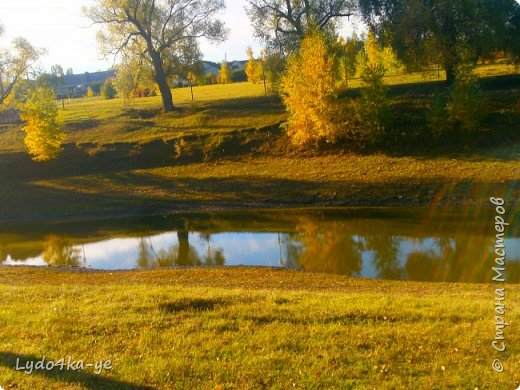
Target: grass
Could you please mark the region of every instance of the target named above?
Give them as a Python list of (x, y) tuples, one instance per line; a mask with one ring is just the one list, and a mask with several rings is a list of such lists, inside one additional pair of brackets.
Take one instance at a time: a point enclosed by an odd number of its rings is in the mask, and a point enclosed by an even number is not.
[[(500, 194), (510, 202), (518, 198), (518, 133), (516, 129), (520, 124), (520, 94), (507, 79), (484, 78), (490, 113), (478, 134), (459, 134), (447, 144), (434, 145), (425, 125), (426, 112), (434, 94), (444, 87), (440, 84), (428, 81), (419, 73), (393, 80), (402, 84), (391, 87), (396, 125), (388, 136), (389, 144), (375, 150), (362, 149), (354, 145), (345, 145), (316, 153), (304, 153), (290, 148), (279, 126), (286, 116), (279, 99), (263, 95), (263, 85), (248, 83), (195, 87), (196, 102), (192, 103), (189, 89), (174, 89), (174, 96), (182, 109), (168, 114), (159, 114), (159, 97), (137, 99), (126, 107), (121, 100), (78, 99), (68, 103), (64, 112), (64, 121), (69, 140), (62, 155), (54, 161), (44, 164), (33, 163), (26, 154), (19, 125), (0, 125), (0, 221), (85, 218), (221, 208), (351, 205), (428, 205), (432, 203), (480, 205), (490, 196)], [(493, 75), (515, 71), (503, 65), (480, 67), (479, 72)]]
[[(492, 370), (491, 363), (498, 356), (489, 343), (494, 337), (493, 317), (494, 291), (490, 285), (413, 283), (353, 279), (337, 276), (253, 268), (164, 270), (139, 272), (81, 273), (51, 269), (19, 268), (0, 268), (1, 313), (0, 320), (3, 336), (0, 342), (0, 383), (7, 389), (30, 388), (61, 389), (188, 389), (284, 389), (288, 388), (305, 389), (382, 389), (513, 388), (520, 382), (519, 357), (520, 335), (509, 327), (506, 331), (508, 351), (500, 356), (507, 370), (500, 375)], [(59, 359), (70, 355), (86, 362), (110, 359), (114, 369), (96, 376), (90, 368), (80, 372), (54, 371), (29, 375), (14, 371), (15, 360)], [(520, 318), (519, 307), (508, 305), (507, 319), (513, 326)], [(508, 287), (506, 303), (519, 299), (518, 290)]]

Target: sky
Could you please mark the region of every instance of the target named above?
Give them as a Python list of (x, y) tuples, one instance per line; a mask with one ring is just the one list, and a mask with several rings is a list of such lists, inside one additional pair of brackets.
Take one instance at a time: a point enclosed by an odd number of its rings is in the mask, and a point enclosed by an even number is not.
[[(64, 70), (71, 68), (77, 73), (91, 72), (108, 69), (114, 62), (113, 56), (104, 60), (97, 49), (96, 32), (97, 26), (91, 26), (91, 22), (81, 13), (82, 6), (88, 6), (93, 4), (95, 0), (0, 0), (0, 24), (4, 26), (5, 33), (0, 39), (0, 46), (5, 47), (15, 37), (22, 36), (27, 39), (35, 46), (46, 49), (47, 53), (40, 61), (40, 65), (48, 71), (53, 64), (60, 64)], [(204, 40), (200, 40), (201, 48), (205, 60), (220, 62), (226, 57), (228, 61), (247, 59), (246, 50), (248, 46), (252, 46), (255, 53), (260, 53), (261, 43), (256, 41), (244, 8), (247, 0), (226, 0), (226, 10), (222, 12), (220, 17), (226, 24), (229, 31), (228, 40), (218, 45), (211, 44)]]

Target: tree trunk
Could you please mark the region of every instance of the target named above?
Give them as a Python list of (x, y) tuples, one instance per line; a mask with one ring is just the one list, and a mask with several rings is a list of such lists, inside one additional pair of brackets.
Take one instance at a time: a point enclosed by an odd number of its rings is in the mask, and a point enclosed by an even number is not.
[(174, 111), (175, 107), (173, 103), (173, 99), (170, 87), (168, 84), (166, 74), (165, 74), (161, 57), (159, 52), (154, 51), (150, 51), (150, 56), (151, 56), (154, 69), (154, 77), (157, 84), (159, 88), (162, 98), (163, 112), (169, 112)]
[(447, 84), (452, 86), (455, 81), (455, 66), (452, 64), (447, 64), (445, 65), (446, 77)]

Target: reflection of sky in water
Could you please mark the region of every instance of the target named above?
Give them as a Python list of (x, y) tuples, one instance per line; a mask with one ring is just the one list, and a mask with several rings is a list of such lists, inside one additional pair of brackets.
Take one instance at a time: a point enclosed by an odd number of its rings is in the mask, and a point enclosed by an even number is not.
[[(226, 260), (225, 265), (247, 265), (280, 266), (280, 249), (277, 233), (219, 233), (210, 235), (210, 245), (212, 249), (222, 249)], [(142, 238), (121, 238), (86, 244), (78, 246), (82, 258), (84, 253), (87, 267), (98, 269), (129, 269), (136, 268), (136, 264), (139, 254), (139, 246)], [(152, 247), (155, 254), (163, 250), (167, 251), (174, 245), (178, 245), (177, 232), (170, 232), (144, 238), (144, 242)], [(206, 253), (208, 242), (197, 233), (190, 233), (189, 238), (190, 246), (195, 249), (198, 254), (202, 256)], [(21, 261), (16, 261), (8, 257), (4, 265), (47, 265), (41, 256)]]
[[(228, 232), (211, 234), (209, 240), (210, 247), (214, 250), (222, 249), (225, 259), (225, 265), (247, 265), (280, 266), (280, 250), (284, 261), (287, 261), (287, 251), (280, 236), (287, 240), (287, 234), (267, 233), (238, 233)], [(87, 267), (102, 269), (132, 269), (137, 267), (136, 263), (139, 256), (139, 247), (142, 239), (152, 249), (154, 254), (169, 250), (173, 246), (178, 245), (177, 232), (167, 232), (143, 238), (118, 238), (92, 243), (77, 246), (83, 259), (84, 252)], [(417, 252), (428, 253), (435, 257), (442, 256), (436, 237), (418, 238), (402, 237), (394, 237), (396, 244), (396, 259), (395, 264), (397, 268), (405, 269), (407, 260), (410, 254)], [(372, 249), (362, 252), (360, 276), (367, 277), (376, 277), (380, 276), (375, 265), (375, 253)], [(191, 248), (195, 250), (202, 259), (208, 250), (208, 242), (203, 234), (195, 233), (189, 233), (189, 241)], [(508, 261), (520, 262), (520, 238), (506, 239), (507, 257)], [(21, 261), (17, 261), (8, 256), (4, 264), (9, 265), (45, 265), (42, 255)], [(450, 240), (449, 246), (455, 249), (456, 243)], [(354, 236), (355, 241), (364, 240), (359, 236)], [(488, 247), (491, 252), (494, 247)]]

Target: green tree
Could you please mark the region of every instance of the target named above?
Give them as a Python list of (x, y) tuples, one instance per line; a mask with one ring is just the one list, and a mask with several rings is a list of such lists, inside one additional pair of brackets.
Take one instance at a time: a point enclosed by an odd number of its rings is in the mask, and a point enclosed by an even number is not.
[(356, 72), (357, 59), (358, 53), (363, 50), (363, 41), (359, 39), (355, 33), (350, 37), (346, 39), (340, 37), (336, 46), (337, 72), (337, 76), (340, 82), (343, 86), (348, 87), (349, 80), (355, 76)]
[(316, 30), (311, 32), (302, 40), (301, 46), (297, 53), (293, 54), (289, 60), (286, 72), (282, 78), (281, 84), (282, 98), (288, 113), (288, 120), (286, 126), (288, 135), (294, 144), (301, 147), (312, 145), (321, 141), (334, 142), (339, 137), (341, 127), (335, 123), (338, 113), (338, 104), (335, 98), (334, 59), (329, 53), (325, 38), (321, 32)]
[[(24, 80), (31, 69), (35, 61), (39, 58), (43, 51), (35, 48), (24, 38), (16, 38), (12, 43), (10, 48), (4, 50), (0, 50), (0, 105), (4, 103), (15, 90), (18, 85)], [(0, 36), (3, 34), (0, 29)]]
[(26, 134), (25, 141), (29, 154), (33, 155), (33, 160), (40, 162), (47, 161), (57, 157), (62, 150), (61, 145), (66, 138), (61, 129), (61, 121), (56, 103), (56, 97), (52, 89), (44, 87), (37, 87), (27, 99), (25, 103), (20, 104), (21, 112), (21, 119), (27, 122), (22, 129)]
[(363, 141), (374, 142), (378, 142), (382, 140), (388, 123), (390, 118), (390, 109), (389, 100), (387, 94), (387, 88), (383, 80), (386, 71), (383, 66), (374, 62), (370, 62), (364, 69), (361, 78), (363, 83), (363, 87), (361, 91), (361, 97), (356, 108), (356, 115), (358, 122), (358, 127)]
[(113, 85), (113, 83), (112, 79), (108, 79), (106, 80), (105, 80), (101, 87), (100, 92), (101, 97), (106, 100), (108, 100), (113, 99), (116, 95), (116, 91)]
[(146, 96), (155, 95), (156, 91), (156, 84), (153, 77), (153, 69), (146, 59), (142, 57), (123, 55), (122, 61), (117, 66), (116, 78), (113, 82), (119, 96), (127, 102), (135, 98)]
[(197, 38), (204, 37), (211, 41), (221, 41), (225, 36), (225, 30), (221, 21), (215, 18), (216, 13), (224, 8), (224, 0), (207, 0), (203, 1), (195, 0), (96, 0), (96, 5), (83, 11), (94, 23), (106, 25), (106, 31), (98, 34), (102, 49), (106, 55), (123, 53), (132, 57), (146, 57), (153, 69), (153, 77), (161, 93), (164, 112), (172, 111), (175, 107), (168, 79), (171, 77), (172, 64), (178, 63), (187, 47), (195, 48)]
[(360, 7), (365, 21), (374, 29), (383, 41), (388, 41), (395, 50), (400, 59), (411, 69), (419, 69), (425, 66), (439, 61), (446, 71), (448, 83), (454, 83), (457, 65), (456, 42), (463, 37), (474, 52), (474, 63), (479, 56), (487, 57), (497, 50), (514, 51), (518, 46), (518, 32), (520, 28), (520, 5), (514, 0), (404, 0), (360, 0)]

